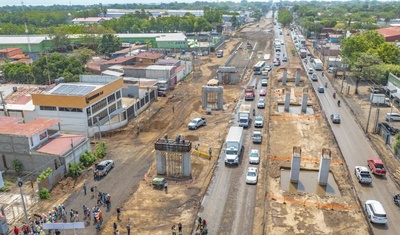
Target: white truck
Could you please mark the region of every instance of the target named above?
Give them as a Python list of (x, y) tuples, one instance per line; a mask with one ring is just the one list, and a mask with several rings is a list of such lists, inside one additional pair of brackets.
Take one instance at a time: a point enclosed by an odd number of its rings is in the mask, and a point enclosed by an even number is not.
[(372, 94), (371, 93), (370, 98), (371, 103), (376, 104), (374, 105), (385, 106), (391, 106), (391, 103), (389, 98), (387, 98), (385, 94)]
[(323, 68), (323, 64), (321, 60), (319, 59), (314, 59), (313, 65), (314, 65), (315, 70), (321, 71)]
[(242, 104), (239, 109), (238, 116), (239, 127), (248, 128), (250, 123), (250, 117), (251, 105), (249, 104)]
[(372, 178), (370, 173), (367, 167), (361, 166), (355, 166), (355, 174), (359, 182), (365, 184), (371, 184), (372, 182)]
[(225, 165), (239, 165), (240, 161), (240, 157), (242, 152), (243, 144), (243, 127), (230, 127), (230, 129), (227, 137), (225, 143), (226, 147), (225, 156)]

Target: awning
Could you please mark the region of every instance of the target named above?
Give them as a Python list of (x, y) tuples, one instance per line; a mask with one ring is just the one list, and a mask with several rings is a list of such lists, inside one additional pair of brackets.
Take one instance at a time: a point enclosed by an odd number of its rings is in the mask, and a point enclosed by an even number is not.
[(388, 86), (384, 86), (384, 87), (385, 90), (389, 90), (391, 92), (396, 92), (397, 91), (397, 87), (396, 87), (392, 85)]
[(400, 99), (400, 93), (391, 93), (391, 96), (396, 98), (399, 99)]

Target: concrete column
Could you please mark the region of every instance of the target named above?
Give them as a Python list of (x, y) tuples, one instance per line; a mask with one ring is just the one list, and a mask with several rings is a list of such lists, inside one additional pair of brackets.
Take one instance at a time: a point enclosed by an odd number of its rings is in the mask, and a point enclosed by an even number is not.
[(302, 112), (306, 113), (307, 107), (308, 97), (308, 93), (304, 92), (302, 98), (302, 103), (301, 108)]
[(327, 185), (328, 183), (329, 174), (330, 164), (331, 159), (330, 155), (322, 153), (324, 154), (321, 155), (320, 164), (318, 178), (318, 183), (321, 185)]
[(300, 168), (301, 160), (301, 151), (300, 147), (293, 147), (293, 151), (291, 164), (290, 181), (293, 183), (298, 183), (299, 181)]
[(287, 69), (285, 68), (283, 72), (282, 83), (282, 85), (286, 85), (287, 79)]
[(221, 87), (221, 92), (218, 93), (218, 99), (217, 103), (218, 102), (217, 104), (218, 110), (222, 110), (223, 108), (223, 87)]
[(191, 174), (191, 153), (189, 152), (185, 152), (184, 154), (183, 152), (182, 161), (182, 176), (190, 176)]
[(166, 154), (161, 151), (157, 151), (156, 149), (157, 166), (157, 174), (161, 175), (165, 175), (166, 173)]
[(290, 91), (284, 90), (286, 91), (285, 95), (285, 99), (284, 110), (288, 112), (289, 112), (290, 103), (291, 93)]
[(202, 108), (205, 109), (207, 108), (207, 94), (208, 96), (207, 92), (207, 89), (204, 85), (202, 88)]
[(296, 70), (295, 85), (298, 86), (300, 85), (300, 69), (298, 69)]

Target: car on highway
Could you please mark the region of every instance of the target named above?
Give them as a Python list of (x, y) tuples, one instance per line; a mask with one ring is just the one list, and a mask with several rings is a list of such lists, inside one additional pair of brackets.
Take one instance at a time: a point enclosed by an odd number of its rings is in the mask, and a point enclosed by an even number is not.
[(325, 87), (321, 86), (319, 87), (318, 88), (318, 92), (320, 93), (324, 93), (324, 88)]
[(106, 176), (111, 169), (114, 168), (114, 161), (112, 160), (105, 160), (95, 165), (95, 173), (96, 175), (101, 177), (102, 176)]
[(253, 143), (262, 143), (262, 132), (257, 130), (255, 130), (254, 132), (253, 130), (252, 139)]
[(379, 201), (373, 200), (367, 200), (364, 207), (368, 218), (371, 223), (384, 224), (388, 223), (387, 222), (387, 217), (386, 212), (383, 206)]
[(265, 107), (265, 99), (264, 98), (260, 98), (257, 103), (257, 108), (260, 109), (264, 109)]
[(255, 167), (249, 167), (246, 174), (246, 184), (257, 184), (258, 180), (258, 169)]
[(262, 128), (263, 127), (263, 123), (264, 121), (263, 116), (259, 115), (258, 114), (255, 118), (254, 125), (254, 127)]
[(372, 172), (373, 174), (378, 175), (385, 176), (387, 172), (382, 161), (382, 160), (375, 158), (371, 158), (367, 160), (368, 166)]
[(388, 121), (400, 121), (400, 114), (398, 113), (386, 113), (385, 116), (385, 120)]
[(272, 66), (268, 65), (266, 66), (265, 66), (264, 70), (269, 71), (273, 70), (272, 69)]
[(268, 80), (264, 78), (263, 80), (262, 78), (261, 85), (264, 87), (268, 85)]
[(206, 125), (206, 118), (196, 118), (192, 119), (190, 123), (188, 125), (188, 129), (191, 130), (195, 130), (200, 127)]
[(259, 95), (262, 96), (266, 96), (266, 90), (265, 89), (261, 89)]
[(318, 79), (317, 74), (312, 74), (311, 79), (313, 81), (318, 81)]
[(372, 178), (369, 171), (367, 167), (361, 166), (355, 166), (355, 170), (354, 172), (359, 182), (363, 184), (371, 184), (372, 182)]
[(288, 58), (287, 60), (287, 57), (283, 57), (282, 60), (283, 62), (287, 62)]
[(252, 164), (259, 164), (260, 160), (260, 157), (259, 150), (255, 149), (251, 149), (250, 151), (249, 158), (249, 163)]
[(330, 116), (332, 123), (340, 124), (341, 122), (341, 118), (339, 114), (333, 114)]

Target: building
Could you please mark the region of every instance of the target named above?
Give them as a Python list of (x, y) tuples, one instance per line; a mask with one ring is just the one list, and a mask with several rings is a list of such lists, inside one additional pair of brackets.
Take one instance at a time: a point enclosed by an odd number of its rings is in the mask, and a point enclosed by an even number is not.
[(24, 124), (22, 117), (0, 117), (0, 143), (0, 155), (2, 158), (0, 165), (0, 170), (6, 170), (13, 169), (13, 161), (17, 160), (22, 163), (23, 171), (43, 171), (48, 167), (55, 169), (63, 165), (67, 167), (68, 163), (72, 161), (79, 161), (79, 156), (84, 152), (90, 150), (90, 144), (89, 139), (81, 135), (61, 135), (60, 120), (42, 119), (36, 119)]
[(119, 57), (105, 61), (100, 64), (100, 67), (101, 71), (105, 71), (106, 70), (110, 67), (116, 65), (131, 65), (135, 64), (135, 62), (136, 58), (133, 56), (121, 56), (123, 57)]
[(375, 30), (385, 38), (386, 42), (391, 42), (400, 41), (400, 27), (389, 27), (387, 28), (383, 28)]
[(20, 55), (24, 56), (23, 53), (22, 48), (5, 48), (0, 50), (0, 58), (7, 59), (11, 59), (16, 56), (20, 56)]
[(145, 64), (155, 64), (159, 59), (163, 59), (165, 56), (164, 54), (149, 52), (141, 52), (135, 56), (135, 60), (136, 64), (140, 65)]
[(104, 21), (113, 19), (109, 17), (88, 17), (86, 18), (76, 18), (72, 20), (72, 23), (75, 24), (87, 25), (90, 24), (99, 24)]
[(25, 119), (29, 120), (37, 118), (55, 119), (60, 120), (60, 125), (63, 130), (72, 133), (85, 135), (91, 137), (100, 130), (105, 131), (120, 127), (127, 124), (127, 120), (122, 103), (122, 95), (121, 90), (124, 86), (123, 79), (112, 76), (80, 75), (80, 83), (61, 83), (50, 90), (32, 94), (32, 103), (35, 107), (33, 111), (25, 114)]
[(13, 48), (21, 48), (23, 52), (29, 52), (36, 53), (41, 52), (48, 51), (52, 50), (53, 46), (52, 38), (48, 35), (1, 35), (0, 38), (0, 49)]
[[(174, 16), (179, 16), (181, 17), (188, 13), (195, 15), (196, 17), (200, 17), (204, 15), (204, 11), (202, 10), (174, 10), (154, 9), (144, 9), (145, 12), (147, 12), (151, 13), (152, 17), (159, 18), (157, 17)], [(136, 12), (140, 12), (143, 10), (141, 9), (107, 9), (107, 14), (106, 12), (105, 17), (118, 18), (126, 14), (135, 14)]]
[(151, 44), (150, 48), (151, 47), (161, 48), (168, 49), (182, 49), (187, 48), (187, 39), (184, 33), (145, 33), (143, 34), (115, 34), (115, 36), (119, 37), (122, 43), (139, 44)]

